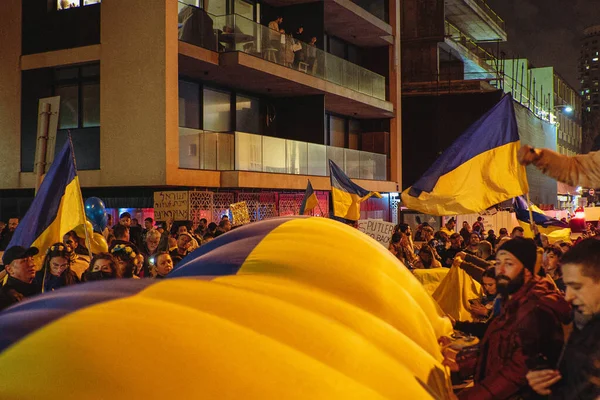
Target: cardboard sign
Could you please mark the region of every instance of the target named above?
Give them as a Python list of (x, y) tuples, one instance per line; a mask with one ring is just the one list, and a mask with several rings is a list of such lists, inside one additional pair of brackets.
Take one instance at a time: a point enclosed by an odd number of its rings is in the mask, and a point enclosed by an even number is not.
[(368, 225), (368, 220), (358, 220), (358, 230), (364, 233), (366, 233), (367, 223)]
[(230, 205), (230, 211), (232, 215), (233, 223), (235, 225), (243, 225), (249, 223), (250, 221), (249, 213), (247, 205), (245, 201), (235, 203)]
[(163, 192), (154, 192), (154, 217), (156, 221), (165, 221), (170, 218), (174, 221), (185, 221), (189, 220), (189, 197), (187, 191), (167, 191)]
[(395, 224), (390, 222), (386, 222), (381, 220), (369, 219), (366, 224), (365, 233), (373, 238), (387, 248), (388, 248), (394, 230)]

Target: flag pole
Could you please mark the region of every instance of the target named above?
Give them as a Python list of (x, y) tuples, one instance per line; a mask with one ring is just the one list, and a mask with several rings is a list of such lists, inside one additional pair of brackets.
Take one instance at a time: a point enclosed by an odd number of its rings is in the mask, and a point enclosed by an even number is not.
[[(89, 252), (90, 258), (92, 257), (91, 240), (88, 233), (87, 228), (87, 218), (85, 214), (85, 207), (82, 202), (81, 207), (82, 212), (83, 210), (84, 216), (83, 214), (84, 224), (85, 240), (86, 246)], [(71, 157), (72, 157), (75, 171), (75, 175), (78, 176), (77, 171), (76, 159), (74, 152), (74, 146), (73, 144), (70, 129), (67, 132), (67, 137), (70, 143)], [(81, 190), (80, 184), (79, 189), (81, 193)], [(82, 197), (82, 201), (83, 202), (83, 195)]]
[(535, 232), (535, 224), (531, 207), (531, 203), (529, 193), (528, 191), (526, 194), (526, 197), (528, 208), (530, 220), (530, 226), (535, 238), (536, 233)]

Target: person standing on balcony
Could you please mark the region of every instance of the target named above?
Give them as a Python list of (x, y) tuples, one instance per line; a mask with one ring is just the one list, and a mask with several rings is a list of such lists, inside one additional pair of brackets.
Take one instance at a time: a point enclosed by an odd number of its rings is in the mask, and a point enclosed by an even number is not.
[(303, 26), (299, 26), (296, 32), (292, 35), (294, 39), (293, 49), (294, 53), (294, 67), (298, 67), (300, 62), (304, 62), (306, 58), (306, 53), (305, 55), (306, 50), (304, 47), (306, 41), (304, 35), (304, 30)]
[(283, 22), (283, 17), (277, 15), (277, 18), (269, 23), (268, 26), (270, 29), (269, 35), (270, 45), (271, 48), (279, 50), (281, 46), (280, 45), (281, 41), (280, 26)]

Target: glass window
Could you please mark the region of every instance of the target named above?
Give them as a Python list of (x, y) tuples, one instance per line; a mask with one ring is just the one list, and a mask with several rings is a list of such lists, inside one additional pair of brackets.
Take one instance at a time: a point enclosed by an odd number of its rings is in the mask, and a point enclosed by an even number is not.
[(254, 20), (254, 6), (251, 1), (243, 0), (235, 0), (234, 6), (234, 10), (235, 14), (242, 16), (250, 20)]
[(240, 95), (236, 95), (236, 130), (239, 131), (251, 133), (260, 133), (260, 120), (259, 99)]
[(79, 68), (75, 67), (76, 68), (59, 68), (54, 70), (55, 80), (73, 80), (78, 79), (79, 75)]
[(179, 126), (196, 129), (200, 129), (200, 89), (198, 84), (184, 81), (179, 81)]
[(82, 77), (99, 77), (100, 75), (100, 65), (98, 64), (92, 64), (94, 65), (85, 66), (81, 67)]
[(216, 16), (222, 16), (227, 14), (227, 6), (230, 0), (204, 0), (204, 5), (207, 12)]
[(203, 129), (216, 132), (229, 132), (232, 130), (231, 123), (231, 96), (229, 92), (205, 88), (203, 92)]
[(59, 129), (63, 129), (78, 128), (78, 109), (79, 105), (78, 96), (78, 85), (66, 85), (56, 87), (56, 95), (60, 96)]
[(330, 116), (330, 146), (339, 147), (345, 147), (345, 121), (343, 118), (332, 116)]
[(76, 8), (82, 6), (86, 6), (101, 3), (101, 0), (58, 0), (57, 3), (57, 10), (65, 10), (71, 8)]
[(344, 42), (330, 35), (329, 40), (329, 53), (341, 58), (345, 58), (345, 46)]
[(83, 102), (83, 127), (91, 127), (100, 126), (100, 87), (99, 83), (94, 83), (92, 84), (84, 84), (82, 88)]

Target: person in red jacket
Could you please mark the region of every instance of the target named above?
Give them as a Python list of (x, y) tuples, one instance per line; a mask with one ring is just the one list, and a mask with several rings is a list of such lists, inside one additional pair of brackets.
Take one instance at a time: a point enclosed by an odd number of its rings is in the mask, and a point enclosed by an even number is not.
[(503, 244), (497, 254), (496, 272), (497, 290), (504, 297), (501, 313), (491, 321), (481, 343), (481, 352), (478, 359), (473, 387), (457, 394), (460, 400), (520, 399), (535, 398), (536, 394), (529, 387), (526, 377), (527, 372), (531, 369), (547, 368), (557, 364), (564, 342), (562, 324), (570, 321), (571, 309), (568, 303), (549, 281), (541, 279), (533, 273), (536, 260), (536, 246), (532, 239), (514, 238)]

